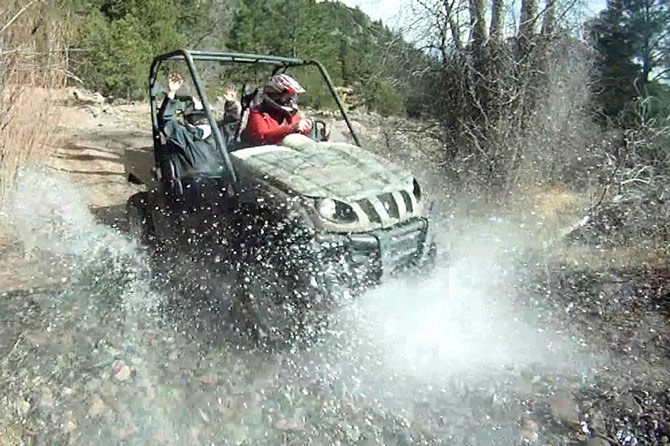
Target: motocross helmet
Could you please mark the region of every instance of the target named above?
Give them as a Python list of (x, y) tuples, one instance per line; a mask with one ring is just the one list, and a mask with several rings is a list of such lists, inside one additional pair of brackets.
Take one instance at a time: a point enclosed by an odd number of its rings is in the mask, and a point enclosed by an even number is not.
[(288, 75), (284, 74), (280, 74), (272, 77), (263, 89), (263, 102), (271, 108), (275, 109), (283, 113), (291, 115), (295, 114), (298, 110), (298, 94), (306, 92), (295, 79)]

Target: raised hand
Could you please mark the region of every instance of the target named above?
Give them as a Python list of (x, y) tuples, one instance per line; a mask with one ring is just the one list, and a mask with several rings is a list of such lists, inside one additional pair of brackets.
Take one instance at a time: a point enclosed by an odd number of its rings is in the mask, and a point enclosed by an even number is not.
[(182, 86), (184, 82), (184, 77), (179, 74), (172, 73), (168, 77), (168, 96), (170, 99), (174, 99), (175, 94)]
[(233, 87), (232, 85), (227, 87), (223, 95), (223, 98), (227, 101), (238, 101), (238, 93), (234, 86)]

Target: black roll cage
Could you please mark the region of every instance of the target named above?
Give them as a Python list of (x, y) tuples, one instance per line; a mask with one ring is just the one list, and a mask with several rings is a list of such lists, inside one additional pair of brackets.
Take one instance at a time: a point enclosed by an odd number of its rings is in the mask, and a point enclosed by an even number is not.
[(326, 70), (321, 63), (315, 60), (305, 60), (275, 56), (225, 52), (208, 52), (181, 49), (155, 57), (151, 65), (149, 78), (151, 111), (154, 149), (156, 153), (161, 147), (161, 136), (158, 121), (158, 112), (157, 95), (160, 93), (157, 82), (158, 71), (162, 63), (167, 60), (184, 60), (187, 65), (197, 92), (201, 100), (215, 139), (216, 144), (223, 155), (227, 170), (233, 183), (237, 183), (237, 177), (229, 155), (223, 142), (223, 137), (213, 116), (209, 101), (194, 62), (199, 61), (209, 61), (225, 63), (258, 64), (278, 65), (274, 72), (298, 66), (316, 66), (327, 85), (345, 121), (355, 143), (360, 147), (360, 142), (343, 105)]

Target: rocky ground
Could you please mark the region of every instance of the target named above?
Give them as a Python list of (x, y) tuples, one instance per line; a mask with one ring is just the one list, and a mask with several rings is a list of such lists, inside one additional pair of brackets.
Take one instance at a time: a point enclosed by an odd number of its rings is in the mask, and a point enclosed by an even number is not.
[(81, 94), (64, 98), (58, 110), (62, 140), (51, 165), (24, 170), (4, 219), (12, 229), (11, 237), (0, 250), (0, 445), (42, 444), (345, 445), (647, 445), (668, 443), (670, 432), (670, 380), (668, 362), (668, 270), (663, 243), (663, 218), (651, 219), (639, 244), (640, 206), (604, 208), (557, 243), (556, 234), (584, 217), (584, 198), (558, 189), (532, 195), (526, 210), (477, 217), (454, 206), (456, 200), (439, 175), (431, 143), (418, 124), (400, 129), (369, 115), (355, 117), (366, 144), (413, 168), (436, 197), (440, 247), (449, 254), (425, 280), (395, 281), (372, 291), (336, 315), (332, 331), (314, 347), (271, 354), (260, 350), (238, 332), (227, 314), (229, 281), (185, 255), (157, 264), (124, 233), (124, 202), (138, 187), (126, 183), (121, 159), (125, 148), (150, 146), (148, 108), (142, 104), (109, 104), (99, 97)]

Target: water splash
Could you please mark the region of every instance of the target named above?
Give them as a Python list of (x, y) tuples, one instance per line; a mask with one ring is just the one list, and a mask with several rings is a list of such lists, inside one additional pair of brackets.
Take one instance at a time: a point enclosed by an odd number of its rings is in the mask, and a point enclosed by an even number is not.
[[(571, 343), (534, 322), (532, 313), (522, 314), (511, 303), (517, 278), (510, 258), (520, 241), (500, 234), (513, 234), (512, 228), (472, 228), (470, 240), (461, 236), (463, 250), (455, 248), (452, 262), (440, 266), (428, 280), (394, 281), (371, 292), (337, 315), (331, 336), (312, 349), (268, 355), (220, 335), (220, 327), (231, 322), (219, 313), (210, 324), (200, 324), (206, 313), (216, 313), (204, 303), (177, 307), (178, 317), (172, 315), (170, 300), (184, 302), (192, 297), (188, 287), (173, 291), (156, 279), (147, 255), (122, 233), (98, 222), (88, 209), (81, 190), (56, 175), (24, 170), (19, 176), (14, 198), (5, 214), (32, 263), (50, 262), (49, 270), (64, 277), (51, 289), (34, 290), (0, 301), (0, 315), (11, 315), (6, 331), (0, 327), (0, 336), (17, 336), (22, 340), (0, 369), (3, 385), (0, 396), (34, 441), (55, 444), (233, 444), (272, 445), (281, 443), (354, 444), (513, 444), (519, 439), (519, 423), (534, 392), (551, 392), (559, 375), (572, 373), (574, 353)], [(196, 269), (167, 271), (167, 275), (189, 279)], [(481, 241), (481, 234), (503, 242)], [(173, 264), (190, 265), (184, 258)]]

